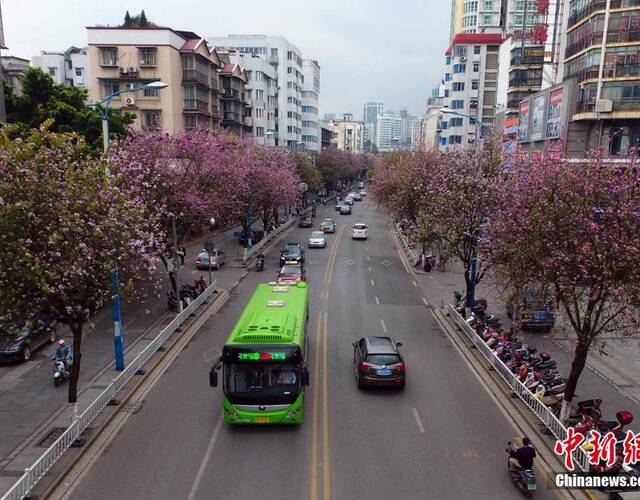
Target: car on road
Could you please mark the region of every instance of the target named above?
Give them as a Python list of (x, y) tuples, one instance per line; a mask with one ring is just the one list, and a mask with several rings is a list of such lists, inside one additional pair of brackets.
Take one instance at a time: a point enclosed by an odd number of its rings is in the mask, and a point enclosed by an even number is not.
[(404, 389), (406, 382), (406, 368), (403, 356), (398, 349), (403, 345), (390, 337), (376, 336), (367, 336), (353, 343), (354, 353), (353, 360), (357, 384), (360, 389), (370, 386), (389, 386)]
[(299, 220), (298, 227), (303, 228), (309, 228), (313, 227), (313, 221), (311, 217), (307, 216), (305, 217), (304, 217)]
[(366, 224), (362, 223), (356, 223), (353, 225), (352, 234), (352, 239), (362, 239), (366, 240), (368, 236), (368, 229)]
[(361, 180), (358, 184), (359, 189), (360, 188), (364, 188), (365, 186), (364, 182), (362, 181)]
[(363, 197), (367, 195), (367, 191), (363, 189), (360, 191), (360, 195)]
[(340, 210), (340, 215), (349, 215), (352, 213), (352, 209), (350, 205), (346, 204), (342, 206)]
[(336, 227), (335, 221), (332, 220), (334, 219), (324, 219), (320, 225), (320, 229), (325, 233), (335, 233)]
[(196, 268), (200, 270), (205, 270), (209, 269), (209, 256), (211, 259), (211, 269), (219, 270), (221, 266), (226, 264), (226, 254), (223, 250), (215, 249), (210, 252), (203, 250), (196, 256), (195, 261)]
[(354, 193), (350, 196), (356, 201), (362, 201), (362, 197), (361, 194), (356, 192), (357, 193)]
[(308, 246), (310, 248), (325, 248), (327, 244), (327, 239), (325, 233), (322, 231), (313, 231), (309, 237)]
[(302, 264), (292, 261), (288, 261), (282, 267), (278, 274), (277, 279), (277, 284), (295, 284), (302, 281), (305, 281), (305, 275), (304, 270)]
[(340, 201), (336, 203), (335, 207), (335, 211), (339, 212), (341, 207), (342, 207), (344, 203), (341, 201)]
[(353, 205), (354, 201), (353, 197), (349, 196), (347, 196), (344, 201), (344, 204)]
[(288, 261), (292, 261), (302, 263), (304, 262), (304, 251), (301, 244), (298, 242), (293, 243), (287, 243), (281, 251), (280, 260), (280, 265), (282, 266)]
[(19, 323), (7, 324), (0, 324), (0, 361), (13, 361), (17, 360), (26, 361), (30, 360), (34, 351), (46, 344), (55, 342), (57, 338), (56, 328), (57, 322), (52, 314), (41, 314), (19, 327)]

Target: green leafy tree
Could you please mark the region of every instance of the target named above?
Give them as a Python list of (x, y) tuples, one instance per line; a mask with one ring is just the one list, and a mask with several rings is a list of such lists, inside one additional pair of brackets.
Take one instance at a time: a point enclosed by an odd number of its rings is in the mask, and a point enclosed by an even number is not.
[[(55, 84), (52, 78), (39, 68), (30, 68), (22, 76), (23, 93), (19, 96), (14, 94), (10, 85), (5, 84), (7, 119), (8, 125), (6, 130), (9, 138), (15, 138), (29, 134), (31, 129), (38, 129), (45, 121), (54, 120), (47, 129), (53, 132), (76, 132), (84, 136), (86, 143), (91, 146), (94, 153), (102, 152), (102, 127), (100, 114), (87, 106), (87, 89), (80, 87), (71, 87)], [(126, 125), (133, 122), (133, 115), (126, 113), (122, 115), (110, 110), (110, 132), (112, 140), (128, 135)]]
[(124, 22), (124, 26), (127, 27), (131, 26), (132, 24), (132, 20), (129, 11), (127, 10), (125, 15)]
[(149, 24), (145, 13), (143, 8), (139, 17), (139, 25), (142, 26), (148, 26), (148, 24)]

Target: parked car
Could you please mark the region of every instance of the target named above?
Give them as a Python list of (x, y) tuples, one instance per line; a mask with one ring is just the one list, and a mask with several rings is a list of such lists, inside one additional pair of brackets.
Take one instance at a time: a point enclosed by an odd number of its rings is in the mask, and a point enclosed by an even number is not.
[(368, 236), (368, 229), (366, 224), (362, 223), (355, 223), (353, 226), (352, 235), (352, 239), (362, 239), (366, 240)]
[(363, 189), (363, 190), (360, 191), (360, 195), (363, 197), (367, 195), (367, 191)]
[(312, 228), (313, 226), (313, 222), (312, 218), (307, 216), (308, 217), (301, 218), (298, 224), (298, 227), (303, 228)]
[(196, 268), (200, 270), (205, 270), (209, 269), (209, 256), (211, 259), (211, 268), (218, 270), (222, 267), (221, 266), (226, 264), (226, 254), (223, 250), (215, 249), (210, 252), (203, 250), (196, 256), (195, 261)]
[(320, 225), (320, 229), (325, 233), (335, 233), (336, 227), (336, 226), (335, 222), (331, 219), (324, 219)]
[[(528, 290), (523, 293), (521, 301), (518, 305), (517, 318), (520, 323), (520, 327), (524, 330), (531, 330), (550, 331), (553, 327), (555, 323), (555, 312), (553, 300), (547, 293), (535, 293), (531, 290)], [(515, 305), (511, 300), (506, 307), (508, 316), (513, 320)]]
[(302, 264), (292, 262), (288, 262), (284, 265), (283, 265), (277, 276), (277, 283), (282, 284), (295, 284), (301, 281), (305, 281), (305, 275), (304, 270)]
[(354, 193), (350, 196), (356, 201), (362, 201), (362, 197), (360, 193), (356, 192), (357, 193)]
[(17, 360), (26, 361), (30, 360), (34, 351), (46, 344), (53, 343), (57, 340), (57, 335), (56, 328), (57, 322), (52, 314), (42, 314), (20, 327), (17, 323), (10, 325), (0, 325), (0, 361), (8, 361)]
[(325, 248), (327, 244), (326, 234), (322, 231), (313, 231), (310, 236), (308, 244), (309, 248)]
[(304, 262), (304, 251), (301, 244), (298, 242), (293, 243), (287, 243), (283, 248), (281, 252), (280, 259), (280, 265), (283, 266), (285, 262), (290, 261), (302, 263)]
[(362, 181), (361, 180), (358, 184), (359, 189), (360, 188), (364, 188), (365, 187), (365, 183)]
[(335, 206), (335, 211), (339, 212), (344, 203), (341, 201), (339, 202), (337, 202)]
[(351, 196), (347, 196), (344, 201), (344, 204), (353, 205), (354, 201), (354, 200)]
[(367, 336), (354, 343), (354, 366), (357, 383), (360, 389), (369, 386), (389, 386), (404, 389), (406, 382), (406, 370), (404, 359), (399, 350), (402, 344), (389, 337)]
[(341, 207), (340, 212), (341, 215), (350, 215), (352, 212), (351, 206), (347, 204), (346, 204)]

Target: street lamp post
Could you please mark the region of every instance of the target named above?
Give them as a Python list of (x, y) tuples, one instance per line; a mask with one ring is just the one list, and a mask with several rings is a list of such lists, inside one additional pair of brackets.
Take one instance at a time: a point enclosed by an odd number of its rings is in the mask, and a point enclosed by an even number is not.
[[(124, 370), (125, 366), (124, 357), (124, 347), (121, 328), (121, 308), (119, 290), (119, 280), (117, 263), (114, 261), (111, 274), (112, 300), (112, 311), (114, 326), (114, 346), (115, 366), (117, 370)], [(98, 111), (102, 119), (103, 145), (103, 150), (106, 158), (109, 148), (109, 106), (113, 98), (121, 94), (129, 92), (134, 92), (148, 88), (153, 89), (161, 89), (165, 88), (169, 85), (160, 81), (156, 81), (136, 88), (127, 88), (114, 93), (106, 97), (100, 101), (89, 105)], [(107, 160), (106, 168), (107, 178), (111, 179), (111, 171)], [(101, 107), (104, 103), (104, 109)]]

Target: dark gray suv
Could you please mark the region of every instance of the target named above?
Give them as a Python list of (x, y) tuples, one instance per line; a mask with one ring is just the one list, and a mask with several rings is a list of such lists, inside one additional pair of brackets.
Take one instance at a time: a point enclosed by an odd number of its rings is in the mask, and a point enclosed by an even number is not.
[(357, 383), (360, 389), (370, 386), (384, 386), (404, 389), (406, 382), (406, 369), (403, 357), (398, 348), (403, 345), (390, 337), (367, 336), (362, 338), (353, 344), (354, 350), (354, 365)]

